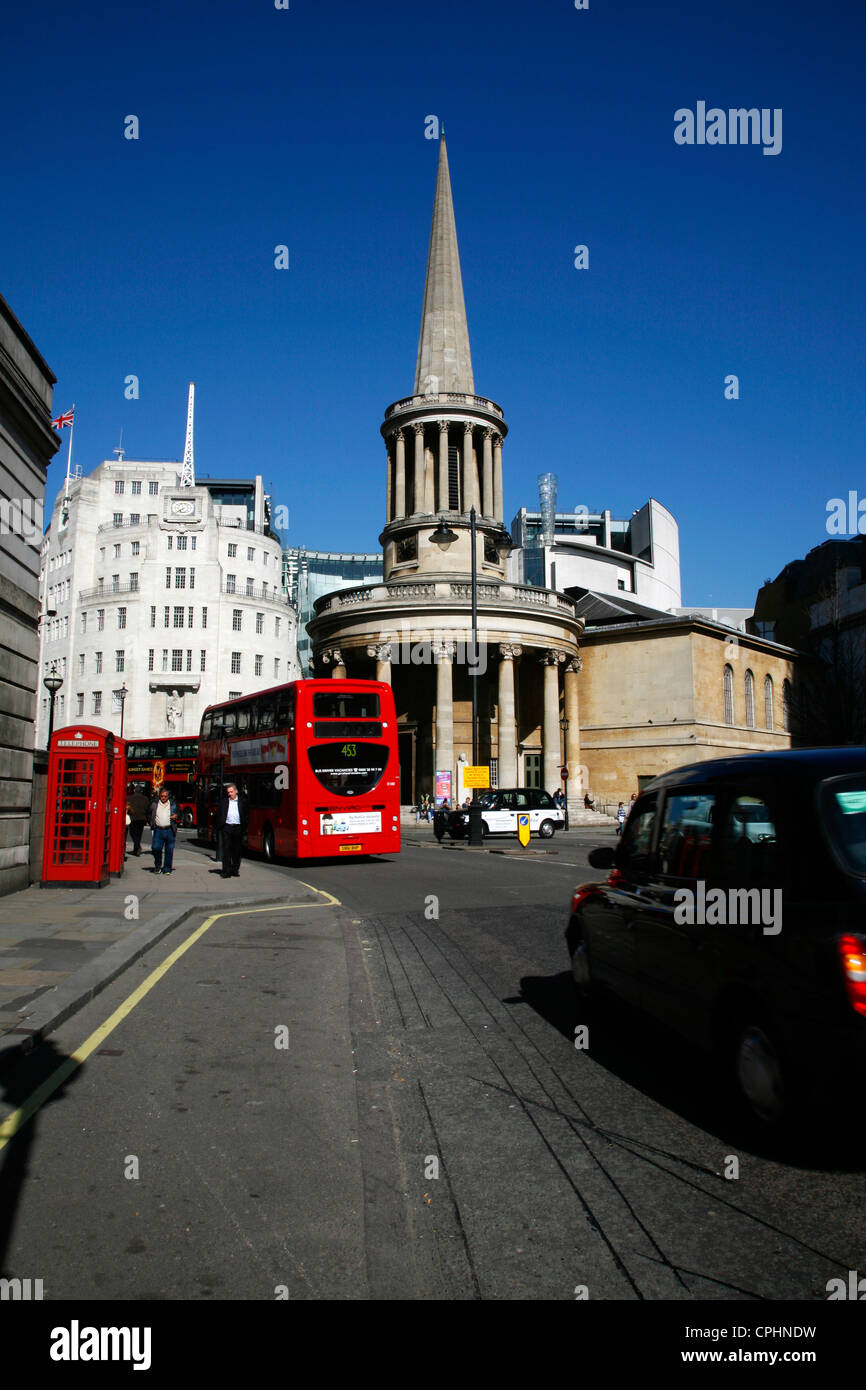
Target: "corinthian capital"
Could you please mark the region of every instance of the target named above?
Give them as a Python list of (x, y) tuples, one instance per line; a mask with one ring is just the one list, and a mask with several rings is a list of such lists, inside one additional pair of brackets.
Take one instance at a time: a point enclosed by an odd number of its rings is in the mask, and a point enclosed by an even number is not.
[(568, 661), (566, 667), (566, 672), (580, 672), (583, 668), (583, 663), (582, 658), (578, 653)]
[(438, 663), (442, 661), (453, 661), (456, 654), (456, 642), (444, 639), (434, 639), (431, 644), (434, 660)]
[(340, 665), (344, 664), (341, 650), (337, 648), (325, 649), (320, 652), (320, 659), (324, 665), (328, 665), (332, 663), (335, 665)]
[(504, 643), (499, 644), (499, 653), (502, 659), (512, 660), (521, 656), (523, 651), (522, 646), (514, 644)]
[(567, 659), (568, 653), (558, 649), (551, 648), (544, 650), (539, 659), (543, 665), (558, 665), (564, 663)]

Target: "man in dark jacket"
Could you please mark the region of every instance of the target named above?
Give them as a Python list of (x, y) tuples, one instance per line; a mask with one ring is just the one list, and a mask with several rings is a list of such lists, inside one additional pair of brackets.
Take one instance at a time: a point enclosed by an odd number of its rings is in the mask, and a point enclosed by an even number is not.
[(248, 808), (246, 798), (239, 797), (237, 787), (233, 784), (227, 784), (224, 795), (220, 803), (218, 826), (222, 841), (222, 877), (226, 878), (239, 875), (239, 868), (242, 846), (242, 838), (248, 826)]

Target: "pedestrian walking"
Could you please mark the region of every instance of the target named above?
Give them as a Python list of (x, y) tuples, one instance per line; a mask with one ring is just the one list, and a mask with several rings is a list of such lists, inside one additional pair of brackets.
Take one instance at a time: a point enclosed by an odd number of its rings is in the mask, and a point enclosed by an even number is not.
[(627, 812), (623, 802), (620, 802), (617, 809), (616, 816), (617, 825), (616, 830), (617, 837), (621, 835), (625, 821), (627, 817)]
[(128, 786), (127, 813), (130, 820), (129, 827), (132, 843), (132, 852), (135, 857), (139, 857), (141, 853), (141, 840), (144, 827), (148, 819), (150, 803), (144, 792), (135, 789), (134, 783)]
[(240, 797), (236, 785), (227, 783), (225, 794), (220, 803), (219, 825), (222, 841), (222, 877), (238, 877), (242, 848), (242, 838), (248, 823), (248, 810), (246, 798)]
[(163, 786), (160, 790), (158, 797), (151, 803), (149, 821), (152, 832), (152, 848), (156, 873), (166, 875), (173, 872), (173, 857), (178, 817), (177, 804), (170, 797), (168, 789)]

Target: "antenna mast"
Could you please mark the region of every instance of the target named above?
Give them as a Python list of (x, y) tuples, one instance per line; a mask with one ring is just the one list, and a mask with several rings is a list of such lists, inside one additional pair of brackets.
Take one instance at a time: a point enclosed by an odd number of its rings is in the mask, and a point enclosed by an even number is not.
[(194, 397), (194, 383), (189, 383), (189, 389), (185, 449), (180, 484), (183, 488), (195, 487), (193, 445)]

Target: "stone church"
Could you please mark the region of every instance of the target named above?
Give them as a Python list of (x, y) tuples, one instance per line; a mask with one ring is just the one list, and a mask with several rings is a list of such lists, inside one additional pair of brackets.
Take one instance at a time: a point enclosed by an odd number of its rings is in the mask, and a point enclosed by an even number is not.
[[(381, 429), (386, 445), (386, 522), (379, 540), (383, 547), (383, 581), (327, 594), (318, 600), (309, 628), (317, 674), (387, 680), (394, 690), (400, 735), (401, 799), (410, 804), (426, 793), (464, 799), (463, 768), (472, 762), (472, 682), (476, 682), (478, 763), (490, 766), (493, 785), (560, 788), (562, 764), (569, 766), (569, 800), (575, 808), (581, 795), (578, 703), (579, 641), (584, 625), (573, 599), (551, 590), (507, 581), (506, 558), (513, 542), (503, 523), (503, 449), (507, 428), (500, 405), (475, 391), (445, 138), (441, 139), (414, 392), (388, 406)], [(473, 533), (475, 544), (478, 649), (471, 642)]]

